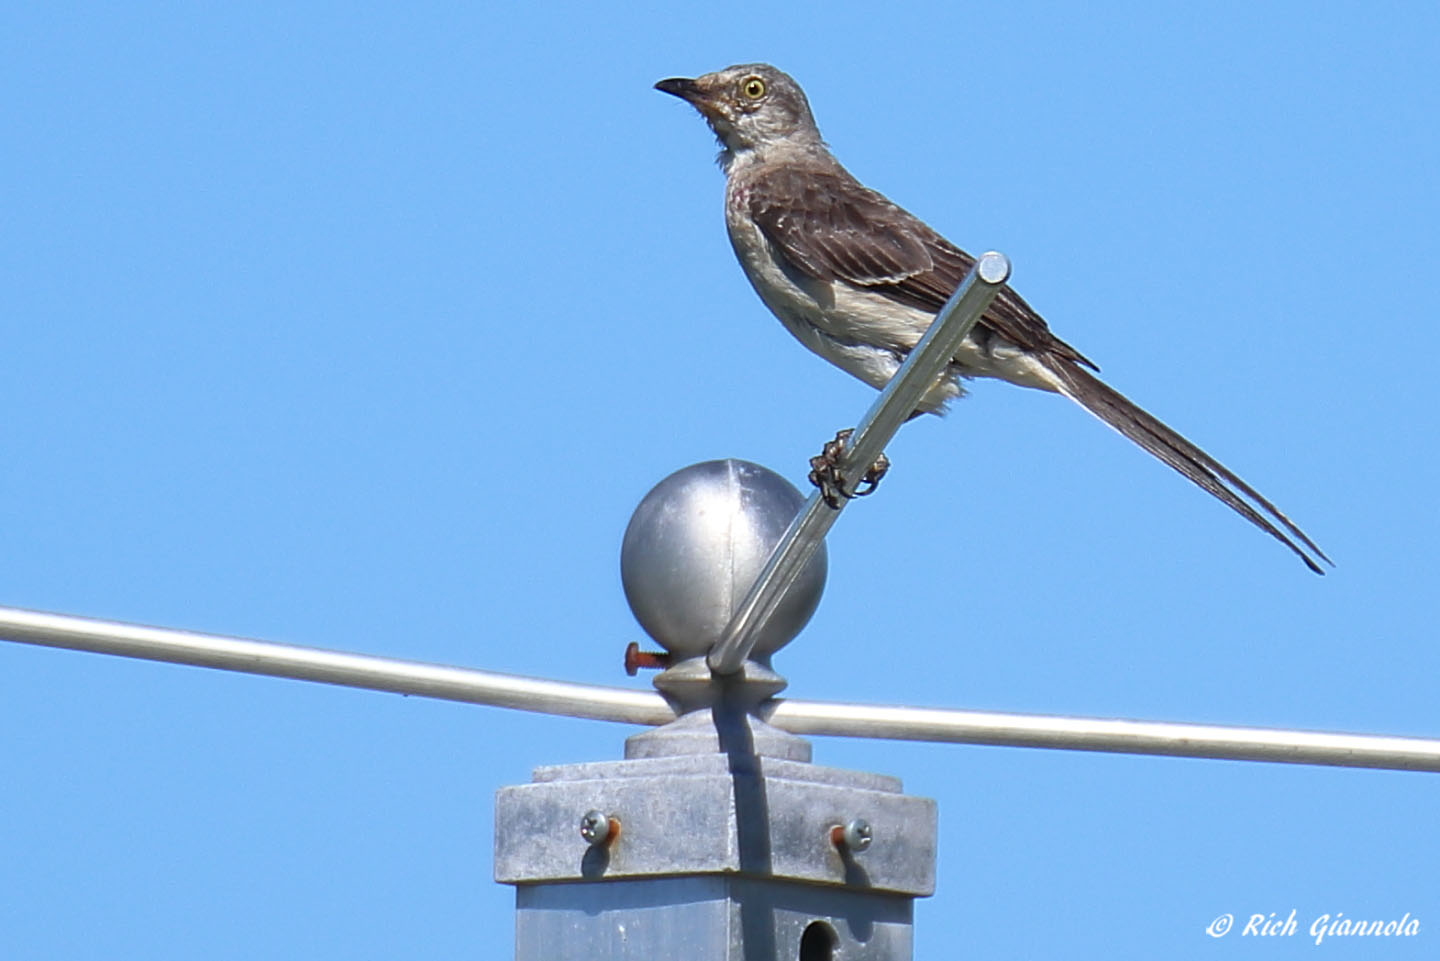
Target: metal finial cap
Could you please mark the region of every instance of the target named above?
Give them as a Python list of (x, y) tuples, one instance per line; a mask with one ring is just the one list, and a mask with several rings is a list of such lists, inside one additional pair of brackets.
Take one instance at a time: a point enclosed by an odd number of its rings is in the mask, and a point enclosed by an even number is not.
[[(657, 484), (638, 505), (628, 525), (621, 550), (621, 576), (627, 600), (640, 625), (659, 644), (681, 659), (705, 655), (719, 638), (788, 525), (804, 505), (804, 496), (781, 475), (747, 461), (729, 459), (696, 464), (674, 473)], [(794, 637), (808, 621), (820, 601), (828, 567), (823, 543), (767, 626), (752, 653), (763, 660)]]

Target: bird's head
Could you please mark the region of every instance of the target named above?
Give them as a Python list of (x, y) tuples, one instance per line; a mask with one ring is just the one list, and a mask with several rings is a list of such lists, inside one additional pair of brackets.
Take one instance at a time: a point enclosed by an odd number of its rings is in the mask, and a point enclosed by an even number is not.
[(654, 88), (686, 100), (706, 119), (724, 150), (721, 160), (727, 160), (738, 152), (760, 150), (779, 145), (811, 146), (823, 144), (804, 92), (790, 76), (768, 64), (746, 64), (733, 66), (696, 78), (672, 78), (659, 81)]

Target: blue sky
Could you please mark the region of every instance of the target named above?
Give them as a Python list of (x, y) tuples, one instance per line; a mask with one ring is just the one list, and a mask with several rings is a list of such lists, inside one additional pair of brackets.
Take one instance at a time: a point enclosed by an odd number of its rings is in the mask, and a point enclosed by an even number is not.
[[(619, 591), (618, 546), (629, 513), (655, 481), (696, 460), (743, 456), (803, 481), (805, 458), (864, 411), (873, 394), (793, 343), (750, 291), (727, 248), (711, 136), (688, 107), (649, 88), (656, 79), (767, 59), (804, 83), (825, 136), (850, 169), (965, 247), (1008, 253), (1016, 287), (1120, 389), (1224, 460), (1300, 522), (1339, 565), (1325, 578), (1060, 398), (983, 382), (947, 419), (911, 423), (889, 449), (896, 468), (831, 534), (828, 593), (809, 629), (776, 659), (795, 697), (1440, 736), (1435, 598), (1440, 217), (1440, 14), (1421, 4), (911, 4), (568, 6), (261, 4), (202, 10), (179, 4), (52, 5), (0, 10), (0, 357), (0, 604), (620, 685), (622, 647), (640, 635)], [(490, 882), (492, 794), (542, 764), (617, 758), (629, 728), (4, 644), (0, 649), (0, 764), (7, 773), (0, 838), (0, 953), (15, 959), (509, 957), (513, 892)], [(1203, 933), (1219, 913), (1422, 919), (1420, 937), (1334, 948), (1350, 957), (1434, 957), (1440, 912), (1434, 776), (1024, 750), (817, 739), (818, 762), (894, 774), (941, 805), (939, 891), (917, 908), (917, 958), (1311, 956), (1304, 936), (1265, 945)]]

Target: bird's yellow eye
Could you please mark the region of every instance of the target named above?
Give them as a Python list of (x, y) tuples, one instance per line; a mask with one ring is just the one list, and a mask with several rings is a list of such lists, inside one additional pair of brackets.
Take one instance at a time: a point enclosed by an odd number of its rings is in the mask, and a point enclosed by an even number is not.
[(757, 76), (751, 76), (742, 81), (740, 89), (743, 96), (750, 100), (758, 100), (764, 97), (767, 89), (764, 80)]

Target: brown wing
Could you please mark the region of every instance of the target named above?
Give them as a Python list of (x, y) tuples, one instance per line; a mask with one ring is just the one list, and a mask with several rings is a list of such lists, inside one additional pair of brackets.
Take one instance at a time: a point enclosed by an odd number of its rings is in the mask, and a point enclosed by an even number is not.
[[(800, 271), (821, 281), (839, 280), (872, 290), (908, 306), (938, 312), (970, 269), (975, 260), (919, 220), (878, 193), (862, 186), (838, 165), (829, 171), (806, 167), (780, 166), (751, 181), (748, 201), (751, 216), (764, 233)], [(1047, 352), (1095, 368), (1094, 364), (1051, 333), (1043, 319), (1007, 285), (981, 319), (982, 324), (1008, 341), (1028, 350)]]

